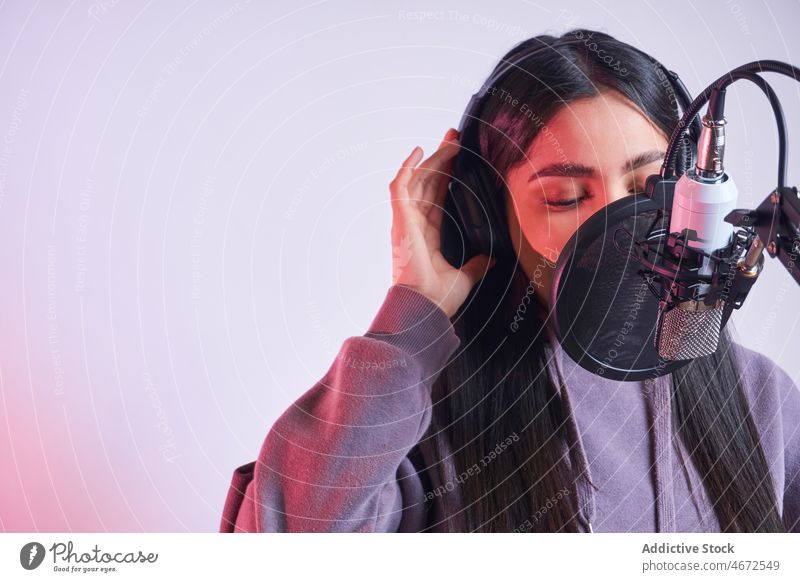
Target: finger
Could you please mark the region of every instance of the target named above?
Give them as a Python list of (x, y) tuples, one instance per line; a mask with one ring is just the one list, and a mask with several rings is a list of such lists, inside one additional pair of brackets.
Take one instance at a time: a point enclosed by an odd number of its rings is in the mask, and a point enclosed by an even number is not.
[(427, 204), (426, 213), (427, 219), (430, 225), (437, 229), (441, 228), (444, 211), (444, 207), (452, 179), (452, 171), (453, 159), (451, 158), (447, 163), (440, 176), (440, 178), (430, 184), (427, 189), (432, 195), (429, 201), (427, 192), (425, 196)]
[(426, 189), (422, 195), (424, 200), (434, 203), (443, 202), (443, 195), (446, 191), (449, 184), (452, 178), (452, 174), (455, 157), (458, 153), (458, 148), (453, 155), (443, 160), (441, 166), (437, 169), (435, 174), (430, 180), (426, 182)]
[(435, 191), (430, 191), (429, 188), (448, 178), (450, 169), (448, 165), (458, 152), (461, 144), (456, 140), (451, 140), (443, 143), (437, 151), (415, 169), (411, 178), (408, 183), (409, 199), (414, 200), (431, 201), (435, 196)]
[(460, 147), (460, 143), (457, 137), (449, 132), (445, 137), (435, 152), (429, 158), (422, 162), (414, 173), (416, 177), (417, 173), (421, 178), (425, 178), (428, 170), (437, 170), (442, 166), (443, 162), (450, 158), (457, 152)]
[(445, 143), (454, 139), (454, 138), (458, 138), (458, 131), (453, 128), (449, 128), (445, 134), (443, 139), (441, 143), (440, 142), (440, 147), (445, 144)]
[(426, 203), (426, 216), (429, 223), (435, 230), (440, 230), (443, 218), (446, 199), (452, 179), (452, 170), (455, 156), (453, 156), (445, 161), (436, 178), (425, 186), (425, 191), (422, 196)]
[(415, 146), (411, 153), (403, 162), (395, 177), (390, 183), (391, 198), (393, 203), (399, 200), (408, 200), (408, 183), (413, 174), (415, 168), (422, 157), (424, 152), (419, 146)]
[(444, 205), (447, 189), (445, 185), (445, 191), (442, 193), (441, 200), (435, 200), (429, 204), (429, 210), (426, 217), (428, 222), (431, 227), (438, 231), (441, 231), (442, 224), (444, 213)]
[[(438, 239), (443, 217), (443, 208), (451, 179), (454, 156), (444, 159), (441, 167), (436, 169), (435, 177), (424, 183), (420, 199), (426, 203), (422, 209), (433, 232), (429, 237)], [(445, 135), (440, 148), (444, 147), (448, 141), (458, 143), (458, 132), (451, 127)], [(440, 243), (437, 239), (436, 249)]]
[[(441, 150), (449, 146), (456, 146), (456, 154), (461, 147), (461, 143), (458, 136), (458, 132), (454, 129), (450, 127), (445, 135), (437, 151)], [(437, 181), (442, 179), (443, 174), (450, 174), (449, 167), (455, 156), (448, 156), (445, 154), (439, 154), (445, 156), (444, 161), (439, 163), (444, 167), (437, 168), (433, 168), (440, 171), (435, 171), (432, 180)], [(429, 159), (420, 164), (420, 168), (429, 168), (431, 159)]]

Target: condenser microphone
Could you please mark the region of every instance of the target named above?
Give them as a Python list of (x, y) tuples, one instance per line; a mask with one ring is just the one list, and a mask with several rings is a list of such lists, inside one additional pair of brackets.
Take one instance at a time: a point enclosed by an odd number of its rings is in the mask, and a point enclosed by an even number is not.
[[(675, 185), (669, 227), (669, 231), (677, 235), (668, 244), (668, 251), (678, 260), (679, 268), (712, 278), (718, 267), (713, 255), (733, 245), (733, 225), (725, 221), (725, 217), (735, 209), (738, 196), (734, 181), (725, 171), (723, 163), (725, 139), (725, 118), (715, 119), (708, 113), (702, 120), (703, 126), (698, 145), (696, 167), (682, 175)], [(725, 298), (701, 299), (708, 296), (712, 285), (702, 282), (686, 283), (674, 279), (670, 284), (670, 298), (661, 302), (659, 306), (656, 340), (659, 356), (666, 360), (685, 360), (710, 355), (716, 351), (721, 333)]]
[[(620, 381), (637, 381), (669, 374), (696, 359), (716, 352), (722, 332), (734, 309), (740, 308), (763, 269), (765, 255), (777, 259), (800, 285), (800, 195), (797, 188), (786, 186), (787, 144), (785, 119), (775, 92), (758, 73), (775, 72), (800, 80), (800, 68), (780, 61), (753, 61), (729, 71), (703, 90), (694, 100), (682, 94), (684, 112), (669, 141), (660, 174), (648, 177), (646, 192), (616, 200), (583, 221), (559, 254), (550, 294), (553, 299), (551, 316), (557, 337), (569, 356), (584, 368), (596, 374)], [(725, 135), (724, 100), (726, 87), (741, 79), (755, 83), (770, 101), (778, 129), (778, 184), (755, 209), (736, 208), (737, 188), (724, 166)], [(696, 160), (677, 155), (681, 150), (696, 153)], [(708, 113), (699, 120), (700, 109), (708, 103)], [(690, 137), (694, 148), (685, 147)]]

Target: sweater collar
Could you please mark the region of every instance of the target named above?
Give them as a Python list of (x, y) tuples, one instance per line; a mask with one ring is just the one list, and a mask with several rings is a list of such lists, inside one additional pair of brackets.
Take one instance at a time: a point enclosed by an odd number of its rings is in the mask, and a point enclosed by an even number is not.
[(588, 460), (575, 417), (574, 411), (564, 376), (564, 358), (568, 357), (556, 337), (550, 318), (545, 318), (545, 328), (548, 334), (548, 340), (545, 344), (545, 350), (547, 365), (550, 376), (556, 384), (559, 396), (565, 412), (568, 453), (575, 452), (570, 458), (575, 458), (576, 477), (574, 483), (579, 510), (578, 517), (586, 532), (592, 533), (592, 522), (595, 516), (595, 493), (596, 487), (592, 482)]
[[(550, 318), (544, 318), (548, 340), (545, 344), (547, 366), (551, 377), (556, 383), (559, 396), (563, 405), (567, 424), (567, 435), (569, 451), (574, 451), (576, 475), (574, 484), (579, 508), (579, 518), (586, 532), (592, 532), (592, 524), (595, 518), (595, 494), (597, 488), (592, 481), (588, 459), (576, 420), (567, 384), (565, 380), (566, 360), (569, 359), (570, 366), (578, 366), (564, 350), (557, 338)], [(642, 390), (649, 402), (654, 444), (654, 469), (656, 484), (657, 529), (661, 532), (675, 532), (675, 513), (671, 480), (671, 465), (670, 394), (671, 388), (668, 374), (652, 378), (648, 378), (642, 381)]]

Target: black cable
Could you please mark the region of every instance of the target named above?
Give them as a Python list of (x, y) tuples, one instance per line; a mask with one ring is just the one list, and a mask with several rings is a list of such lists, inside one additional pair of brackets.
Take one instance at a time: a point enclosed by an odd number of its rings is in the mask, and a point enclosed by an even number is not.
[[(786, 75), (800, 81), (800, 68), (778, 61), (766, 60), (751, 62), (736, 68), (721, 77), (702, 91), (687, 109), (672, 134), (661, 170), (662, 177), (671, 178), (674, 174), (679, 139), (686, 132), (689, 121), (693, 119), (709, 99), (713, 92), (718, 93), (738, 79), (743, 78), (755, 82), (767, 95), (773, 108), (778, 126), (779, 140), (782, 144), (782, 148), (779, 154), (779, 174), (778, 179), (780, 187), (785, 184), (785, 177), (787, 153), (785, 120), (777, 98), (767, 82), (754, 74), (758, 72), (774, 72)], [(758, 77), (761, 81), (754, 80), (752, 76)]]
[[(778, 150), (778, 173), (777, 184), (779, 188), (785, 187), (786, 177), (786, 169), (788, 157), (788, 146), (786, 124), (781, 104), (774, 90), (764, 78), (754, 73), (742, 71), (734, 74), (730, 82), (740, 79), (748, 80), (756, 84), (765, 94), (770, 102), (777, 125), (779, 146)], [(718, 121), (724, 119), (724, 105), (726, 89), (714, 87), (711, 91), (708, 103), (708, 114), (713, 120)]]
[[(670, 70), (666, 70), (672, 79), (673, 85), (681, 96), (682, 102), (682, 107), (684, 111), (689, 107), (693, 100), (688, 90), (685, 85), (676, 73)], [(696, 114), (692, 119), (690, 127), (690, 132), (692, 139), (696, 142), (699, 138), (702, 128), (702, 124), (699, 115)]]
[(788, 145), (786, 123), (782, 107), (776, 93), (767, 81), (762, 77), (754, 73), (748, 72), (741, 72), (742, 77), (755, 83), (765, 94), (770, 102), (776, 122), (778, 133), (778, 173), (777, 186), (782, 189), (786, 184), (786, 176), (788, 160)]

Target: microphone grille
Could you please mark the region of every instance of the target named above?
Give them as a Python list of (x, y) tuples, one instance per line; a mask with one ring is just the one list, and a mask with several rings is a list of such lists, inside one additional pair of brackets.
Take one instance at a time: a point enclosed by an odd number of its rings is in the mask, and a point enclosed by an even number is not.
[(659, 312), (660, 323), (656, 337), (656, 346), (660, 357), (666, 360), (678, 360), (693, 359), (714, 353), (718, 345), (720, 334), (724, 302), (720, 301), (715, 308), (707, 308), (704, 304), (698, 310), (698, 301), (688, 301), (674, 306), (665, 312), (662, 308)]

